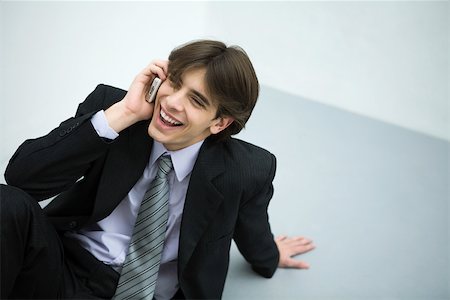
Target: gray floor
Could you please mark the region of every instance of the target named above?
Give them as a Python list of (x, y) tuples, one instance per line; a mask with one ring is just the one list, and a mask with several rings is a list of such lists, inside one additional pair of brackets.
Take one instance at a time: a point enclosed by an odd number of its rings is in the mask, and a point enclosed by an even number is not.
[(223, 299), (435, 299), (449, 299), (449, 199), (448, 195), (449, 143), (445, 141), (293, 96), (264, 86), (259, 103), (246, 130), (240, 137), (269, 149), (278, 157), (278, 170), (275, 182), (275, 194), (270, 207), (271, 224), (275, 234), (306, 235), (315, 241), (318, 249), (301, 257), (312, 265), (309, 271), (279, 270), (270, 281), (253, 274), (235, 247), (231, 254), (232, 260)]

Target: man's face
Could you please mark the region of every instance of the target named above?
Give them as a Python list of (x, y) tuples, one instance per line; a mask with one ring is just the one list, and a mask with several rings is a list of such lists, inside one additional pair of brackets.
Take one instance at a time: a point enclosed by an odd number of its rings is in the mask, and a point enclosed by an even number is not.
[(149, 135), (157, 141), (162, 143), (167, 149), (172, 151), (181, 149), (187, 147), (223, 130), (232, 122), (232, 118), (224, 117), (216, 118), (217, 106), (206, 92), (204, 77), (205, 73), (205, 69), (193, 69), (184, 73), (179, 84), (176, 85), (168, 80), (164, 81), (159, 90), (156, 98), (153, 116), (148, 129)]

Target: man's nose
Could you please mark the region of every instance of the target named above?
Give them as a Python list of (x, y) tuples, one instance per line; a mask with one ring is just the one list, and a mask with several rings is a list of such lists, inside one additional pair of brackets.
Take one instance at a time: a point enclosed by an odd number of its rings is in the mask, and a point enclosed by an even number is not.
[(166, 103), (167, 109), (171, 109), (175, 110), (180, 111), (182, 110), (184, 105), (185, 97), (184, 93), (180, 90), (176, 91), (175, 91), (170, 95), (166, 98)]

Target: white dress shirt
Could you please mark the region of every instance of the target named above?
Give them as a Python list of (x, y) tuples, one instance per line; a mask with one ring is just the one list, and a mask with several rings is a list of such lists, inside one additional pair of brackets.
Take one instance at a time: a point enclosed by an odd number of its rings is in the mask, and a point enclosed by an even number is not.
[[(110, 215), (89, 228), (83, 228), (79, 231), (66, 233), (67, 235), (78, 240), (80, 244), (98, 259), (113, 268), (120, 273), (121, 268), (125, 260), (139, 208), (144, 195), (156, 175), (157, 169), (156, 161), (163, 154), (170, 154), (174, 169), (168, 174), (170, 191), (169, 198), (169, 216), (163, 252), (154, 297), (158, 299), (171, 299), (178, 289), (177, 265), (180, 227), (185, 198), (191, 173), (203, 141), (177, 151), (168, 151), (161, 143), (154, 141), (149, 161), (141, 177), (127, 195)], [(91, 121), (99, 136), (111, 139), (115, 139), (118, 135), (108, 124), (103, 111), (99, 111), (92, 117)]]

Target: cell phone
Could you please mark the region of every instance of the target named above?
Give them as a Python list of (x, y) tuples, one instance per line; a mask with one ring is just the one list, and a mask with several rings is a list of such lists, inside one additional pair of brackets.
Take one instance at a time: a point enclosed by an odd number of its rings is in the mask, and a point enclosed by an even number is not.
[(150, 87), (149, 94), (148, 92), (148, 97), (145, 99), (150, 103), (151, 103), (155, 100), (157, 92), (159, 88), (162, 83), (162, 81), (160, 78), (156, 77), (155, 77)]

